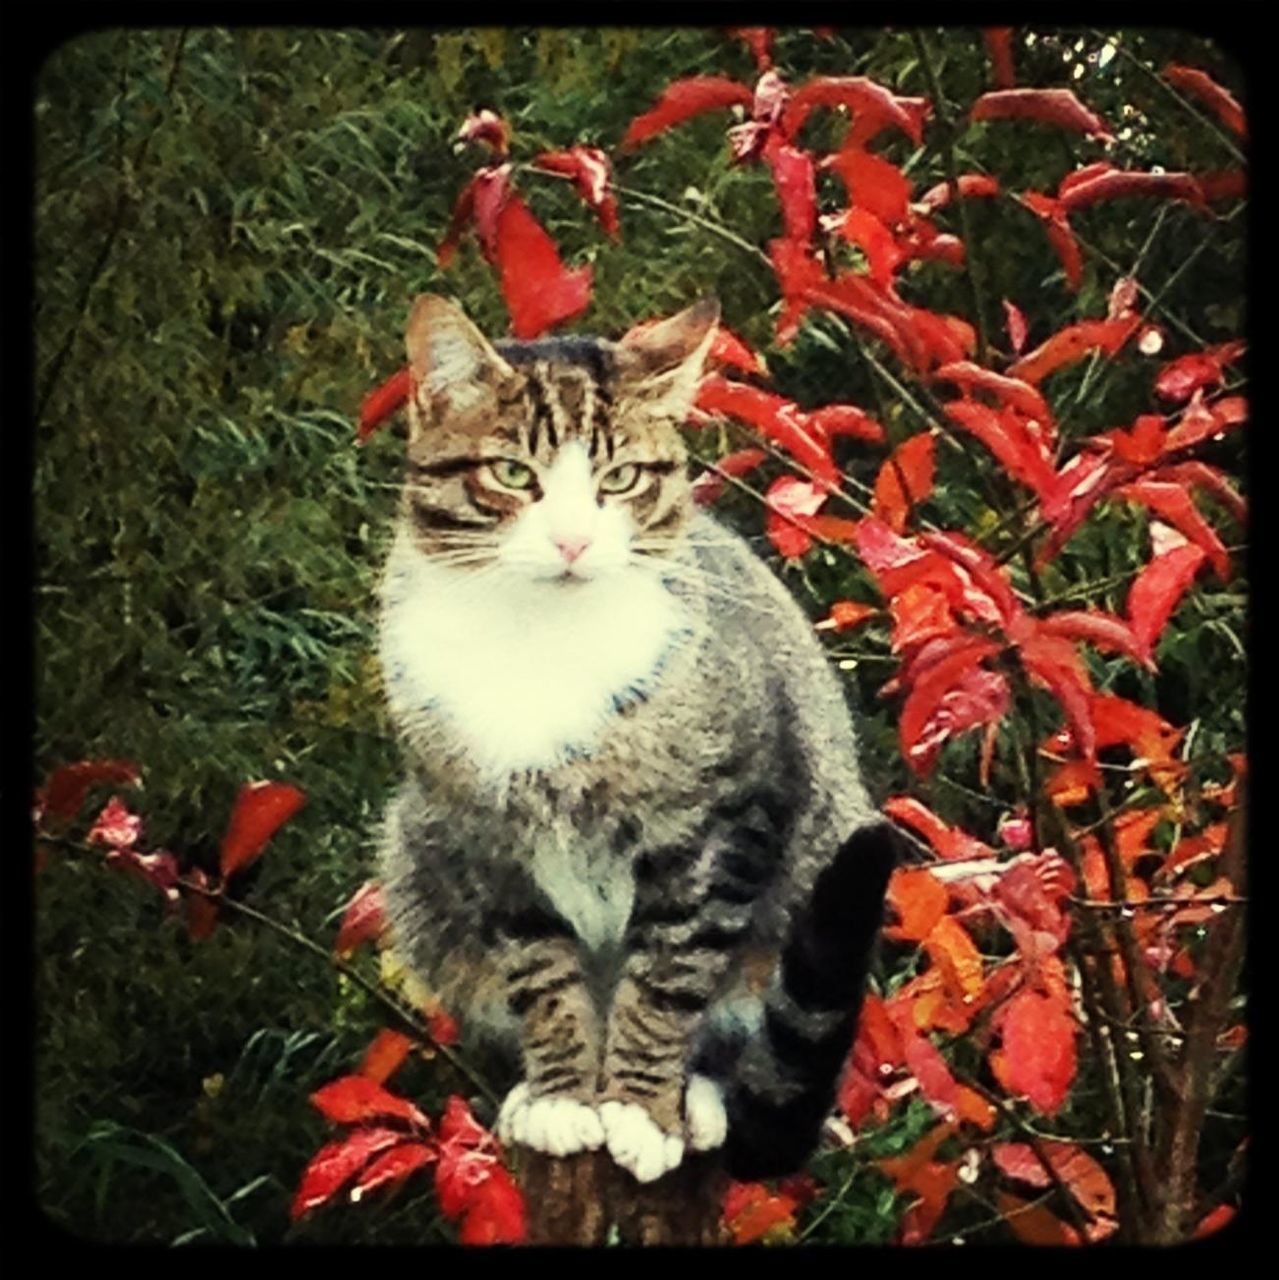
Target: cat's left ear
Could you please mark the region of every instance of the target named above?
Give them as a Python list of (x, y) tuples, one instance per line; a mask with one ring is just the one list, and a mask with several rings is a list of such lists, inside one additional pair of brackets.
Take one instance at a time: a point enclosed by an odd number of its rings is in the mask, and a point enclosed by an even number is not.
[(658, 323), (630, 331), (618, 343), (618, 352), (623, 380), (634, 397), (681, 420), (691, 406), (720, 315), (720, 305), (716, 297), (708, 295), (690, 307)]

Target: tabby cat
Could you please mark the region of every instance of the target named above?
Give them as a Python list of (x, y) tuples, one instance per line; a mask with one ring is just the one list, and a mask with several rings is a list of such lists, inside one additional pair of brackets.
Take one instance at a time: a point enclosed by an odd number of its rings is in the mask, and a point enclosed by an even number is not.
[(851, 1040), (893, 854), (891, 828), (878, 816), (859, 779), (854, 734), (838, 685), (800, 609), (743, 542), (693, 505), (681, 434), (719, 313), (713, 298), (616, 343), (579, 337), (490, 344), (458, 308), (437, 296), (418, 297), (406, 333), (412, 377), (406, 483), (382, 591), (381, 656), (390, 705), (406, 754), (407, 774), (386, 815), (381, 848), (383, 887), (398, 948), (466, 1029), (517, 1051), (522, 1073), (497, 1117), (501, 1136), (557, 1156), (602, 1146), (641, 1182), (656, 1179), (693, 1151), (725, 1146), (729, 1170), (746, 1178), (797, 1168), (815, 1145)]

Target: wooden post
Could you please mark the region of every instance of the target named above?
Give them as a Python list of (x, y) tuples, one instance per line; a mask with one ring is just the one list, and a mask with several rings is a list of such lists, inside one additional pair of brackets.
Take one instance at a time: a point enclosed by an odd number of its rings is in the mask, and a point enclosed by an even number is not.
[(630, 1245), (712, 1245), (728, 1243), (721, 1221), (722, 1200), (728, 1181), (717, 1153), (689, 1154), (677, 1168), (651, 1184), (640, 1184), (630, 1173), (616, 1165), (605, 1149), (557, 1159), (522, 1147), (517, 1149), (518, 1173), (527, 1208), (529, 1244), (600, 1246), (612, 1241)]

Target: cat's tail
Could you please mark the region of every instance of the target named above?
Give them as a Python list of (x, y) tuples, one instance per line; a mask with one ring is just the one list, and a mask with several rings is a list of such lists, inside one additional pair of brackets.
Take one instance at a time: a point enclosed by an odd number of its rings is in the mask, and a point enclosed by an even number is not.
[(871, 952), (882, 922), (884, 896), (902, 839), (888, 822), (879, 822), (857, 829), (819, 876), (808, 903), (797, 913), (775, 979), (766, 996), (763, 1025), (744, 1048), (727, 1085), (725, 1103), (728, 1120), (725, 1160), (732, 1177), (747, 1180), (786, 1174), (798, 1169), (817, 1146), (821, 1128), (832, 1106), (842, 1067), (854, 1039)]

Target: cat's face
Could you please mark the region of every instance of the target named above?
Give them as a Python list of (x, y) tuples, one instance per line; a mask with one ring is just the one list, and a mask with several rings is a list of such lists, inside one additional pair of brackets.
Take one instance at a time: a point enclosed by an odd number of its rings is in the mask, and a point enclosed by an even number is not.
[(685, 450), (677, 428), (688, 411), (719, 311), (712, 299), (617, 343), (577, 338), (503, 344), (499, 354), (457, 308), (440, 298), (419, 297), (408, 326), (407, 347), (415, 385), (411, 408), (405, 509), (418, 549), (442, 566), (570, 587), (615, 575), (637, 565), (657, 565), (675, 547), (692, 509)]

